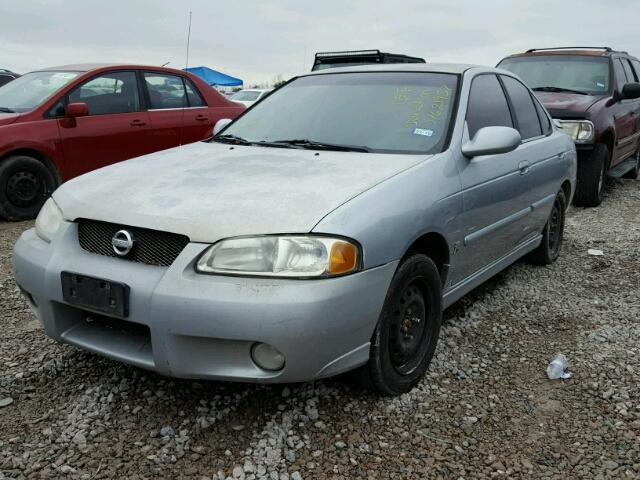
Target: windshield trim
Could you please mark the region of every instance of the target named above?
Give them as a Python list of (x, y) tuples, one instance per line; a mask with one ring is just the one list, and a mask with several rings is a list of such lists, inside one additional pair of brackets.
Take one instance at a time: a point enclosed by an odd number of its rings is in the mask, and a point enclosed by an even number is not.
[[(419, 150), (400, 150), (378, 149), (370, 147), (366, 154), (377, 154), (418, 155), (430, 156), (444, 153), (449, 149), (453, 135), (459, 111), (460, 99), (462, 88), (463, 75), (469, 68), (465, 69), (463, 73), (453, 72), (419, 70), (399, 70), (391, 68), (382, 70), (369, 70), (337, 72), (330, 69), (317, 71), (295, 76), (269, 92), (269, 96), (298, 79), (306, 77), (312, 77), (323, 75), (346, 75), (380, 73), (407, 73), (451, 75), (456, 78), (456, 85), (454, 101), (452, 107), (447, 130), (444, 142), (440, 151), (431, 153)], [(216, 136), (221, 135), (238, 120), (251, 111), (258, 102), (245, 109), (245, 110), (219, 132), (204, 142), (209, 142), (224, 143), (215, 141)], [(262, 145), (256, 143), (248, 146), (261, 146), (264, 148), (274, 148), (267, 145)], [(424, 67), (425, 64), (416, 64)], [(394, 64), (388, 64), (393, 68)]]

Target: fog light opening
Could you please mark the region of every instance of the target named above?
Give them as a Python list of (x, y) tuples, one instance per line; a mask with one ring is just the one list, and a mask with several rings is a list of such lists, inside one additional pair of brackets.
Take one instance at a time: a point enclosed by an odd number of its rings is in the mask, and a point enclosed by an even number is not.
[(259, 368), (270, 371), (279, 371), (285, 366), (285, 358), (283, 354), (274, 347), (265, 343), (255, 343), (251, 349), (251, 356), (253, 361)]

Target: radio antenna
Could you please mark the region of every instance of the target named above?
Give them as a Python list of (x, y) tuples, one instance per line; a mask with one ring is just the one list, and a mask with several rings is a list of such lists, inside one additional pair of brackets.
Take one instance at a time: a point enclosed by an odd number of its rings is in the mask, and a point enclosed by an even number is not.
[[(180, 129), (179, 142), (179, 146), (182, 146), (182, 142), (184, 133), (185, 124), (184, 120), (185, 114), (185, 105), (187, 101), (186, 84), (183, 79), (183, 91), (182, 114), (182, 124)], [(188, 31), (187, 38), (186, 52), (185, 67), (185, 72), (187, 72), (189, 61), (190, 38), (191, 32), (192, 15), (192, 11), (189, 11)]]
[(185, 69), (188, 68), (189, 57), (190, 41), (191, 30), (192, 16), (192, 11), (189, 11), (188, 33), (187, 39), (186, 54)]

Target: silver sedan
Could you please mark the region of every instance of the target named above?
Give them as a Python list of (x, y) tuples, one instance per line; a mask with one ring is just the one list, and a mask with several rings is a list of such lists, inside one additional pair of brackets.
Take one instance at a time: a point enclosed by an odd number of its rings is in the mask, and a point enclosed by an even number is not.
[(533, 94), (514, 74), (496, 69), (461, 65), (414, 64), (351, 67), (295, 77), (233, 122), (220, 122), (213, 140), (168, 150), (97, 170), (62, 185), (44, 205), (34, 228), (22, 234), (14, 249), (15, 278), (50, 337), (108, 357), (174, 377), (260, 382), (295, 382), (328, 377), (355, 369), (363, 383), (386, 394), (401, 394), (419, 383), (435, 352), (443, 309), (522, 256), (536, 264), (552, 263), (560, 253), (566, 209), (575, 190), (576, 154), (572, 140), (556, 128)]

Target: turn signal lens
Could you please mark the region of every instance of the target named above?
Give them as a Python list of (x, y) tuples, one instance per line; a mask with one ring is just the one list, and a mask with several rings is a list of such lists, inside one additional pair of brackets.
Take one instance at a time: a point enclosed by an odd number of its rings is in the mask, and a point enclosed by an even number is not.
[(327, 272), (332, 275), (337, 275), (347, 273), (353, 271), (357, 268), (358, 254), (357, 248), (352, 244), (345, 241), (335, 241), (331, 247), (329, 262)]

